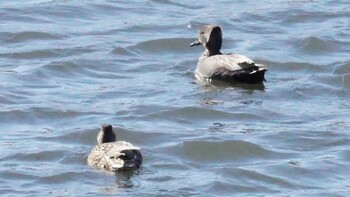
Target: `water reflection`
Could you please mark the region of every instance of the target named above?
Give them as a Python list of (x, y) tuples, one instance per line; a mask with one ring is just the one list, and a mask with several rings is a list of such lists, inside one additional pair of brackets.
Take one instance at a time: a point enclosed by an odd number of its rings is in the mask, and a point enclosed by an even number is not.
[[(237, 94), (240, 95), (243, 93), (247, 95), (251, 95), (255, 93), (257, 91), (265, 91), (265, 87), (263, 83), (259, 84), (249, 84), (237, 83), (233, 84), (215, 80), (211, 81), (205, 81), (196, 79), (193, 83), (197, 85), (198, 85), (196, 91), (199, 95), (199, 103), (207, 105), (220, 105), (224, 103), (227, 99), (231, 100), (233, 97), (233, 95), (229, 98), (226, 98), (221, 95), (226, 95), (226, 93), (222, 93), (228, 91), (232, 93), (232, 94)], [(250, 98), (250, 99), (242, 101), (240, 102), (243, 104), (259, 104), (259, 105), (263, 102), (259, 99), (254, 99)]]
[(211, 80), (209, 81), (196, 79), (194, 82), (196, 84), (201, 87), (201, 88), (210, 90), (211, 89), (223, 89), (231, 87), (235, 88), (239, 88), (247, 90), (253, 90), (250, 92), (253, 92), (255, 90), (259, 90), (264, 91), (265, 89), (265, 87), (264, 83), (253, 84), (241, 83), (229, 83), (218, 80)]
[(133, 181), (133, 176), (139, 174), (139, 170), (135, 171), (119, 171), (115, 172), (116, 182), (116, 186), (117, 184), (118, 188), (131, 188), (135, 186), (134, 182)]

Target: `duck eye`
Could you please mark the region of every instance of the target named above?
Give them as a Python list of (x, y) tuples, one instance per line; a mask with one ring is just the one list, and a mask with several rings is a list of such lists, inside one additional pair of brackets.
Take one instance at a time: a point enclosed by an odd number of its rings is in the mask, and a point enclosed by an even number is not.
[(200, 34), (204, 34), (204, 32), (200, 32)]

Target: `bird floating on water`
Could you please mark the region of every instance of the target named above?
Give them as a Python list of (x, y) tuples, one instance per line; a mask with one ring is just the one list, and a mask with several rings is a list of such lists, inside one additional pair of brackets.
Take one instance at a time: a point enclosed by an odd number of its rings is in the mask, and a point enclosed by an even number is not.
[(135, 170), (141, 167), (142, 161), (142, 155), (139, 147), (134, 146), (130, 143), (123, 141), (116, 141), (116, 136), (111, 125), (105, 124), (101, 126), (100, 131), (97, 136), (97, 140), (98, 144), (92, 150), (87, 159), (88, 165), (101, 169), (109, 171), (130, 170)]
[(199, 58), (197, 66), (195, 70), (195, 75), (198, 79), (211, 81), (212, 79), (224, 81), (232, 83), (238, 82), (245, 83), (261, 83), (265, 80), (264, 76), (267, 69), (265, 65), (257, 64), (252, 60), (245, 56), (238, 54), (222, 54), (220, 50), (222, 45), (222, 31), (221, 27), (214, 25), (205, 25), (201, 27), (200, 32), (198, 39), (194, 42), (189, 45), (191, 46), (202, 45), (206, 48), (204, 52)]

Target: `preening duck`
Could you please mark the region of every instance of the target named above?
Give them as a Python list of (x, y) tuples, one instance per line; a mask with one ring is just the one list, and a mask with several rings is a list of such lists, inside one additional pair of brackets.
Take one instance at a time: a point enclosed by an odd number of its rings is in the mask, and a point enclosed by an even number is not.
[(101, 127), (100, 131), (97, 136), (97, 140), (98, 144), (92, 150), (87, 159), (88, 165), (105, 170), (109, 171), (128, 170), (135, 170), (141, 167), (142, 161), (142, 156), (139, 147), (134, 146), (130, 143), (123, 141), (116, 141), (116, 136), (111, 125), (104, 124)]
[(205, 48), (204, 52), (199, 58), (197, 66), (195, 70), (195, 75), (198, 79), (203, 80), (207, 80), (211, 81), (212, 79), (224, 81), (232, 83), (238, 82), (245, 83), (261, 83), (265, 80), (264, 75), (267, 70), (266, 66), (259, 64), (254, 63), (252, 60), (245, 56), (237, 54), (222, 54), (220, 50), (222, 45), (222, 31), (221, 27), (214, 25), (205, 25), (201, 27), (200, 32), (198, 39), (194, 42), (189, 45), (194, 46), (202, 44)]

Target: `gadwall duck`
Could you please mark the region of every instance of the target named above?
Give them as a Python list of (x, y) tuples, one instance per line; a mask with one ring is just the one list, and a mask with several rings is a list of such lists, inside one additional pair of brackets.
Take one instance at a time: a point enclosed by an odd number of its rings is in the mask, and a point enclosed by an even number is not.
[(211, 81), (212, 79), (224, 81), (234, 83), (234, 82), (249, 83), (261, 83), (265, 80), (264, 75), (267, 70), (264, 65), (254, 63), (252, 60), (245, 56), (237, 54), (222, 54), (220, 51), (222, 44), (222, 31), (221, 27), (214, 25), (205, 25), (201, 27), (200, 32), (198, 39), (194, 42), (189, 45), (194, 46), (202, 44), (205, 48), (204, 53), (200, 57), (195, 71), (195, 75), (198, 79), (202, 79)]
[(116, 141), (116, 136), (111, 125), (104, 124), (101, 127), (100, 131), (97, 136), (97, 140), (98, 144), (92, 150), (87, 159), (88, 164), (94, 167), (109, 171), (128, 170), (135, 170), (141, 167), (142, 160), (142, 156), (140, 152), (140, 148), (136, 147), (129, 143), (124, 141)]

